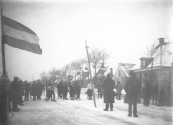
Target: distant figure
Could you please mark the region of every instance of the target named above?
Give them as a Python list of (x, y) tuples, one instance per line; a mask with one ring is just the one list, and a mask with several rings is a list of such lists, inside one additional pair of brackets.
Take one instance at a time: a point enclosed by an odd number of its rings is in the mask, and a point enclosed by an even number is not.
[(37, 90), (36, 86), (36, 82), (34, 81), (31, 86), (32, 96), (33, 96), (33, 100), (36, 100)]
[(91, 100), (92, 98), (92, 85), (90, 81), (87, 86), (87, 94), (88, 100)]
[[(49, 92), (48, 97), (46, 100), (47, 102), (51, 97), (51, 101), (57, 101), (55, 99), (55, 95), (54, 90), (56, 89), (53, 84), (54, 83), (50, 83), (50, 85), (48, 87)], [(53, 98), (52, 100), (52, 96), (53, 94)]]
[(120, 82), (118, 80), (116, 87), (117, 100), (121, 100), (121, 96), (122, 86)]
[(158, 105), (158, 81), (155, 81), (151, 88), (151, 92), (152, 102), (153, 105)]
[(76, 90), (77, 98), (76, 99), (80, 100), (81, 87), (78, 81), (76, 83)]
[(18, 107), (18, 103), (20, 92), (18, 77), (14, 77), (14, 79), (11, 83), (11, 95), (12, 107), (14, 112), (18, 112), (20, 109)]
[(101, 98), (102, 98), (102, 94), (103, 90), (102, 85), (102, 81), (100, 79), (99, 81), (96, 86), (96, 87), (98, 91), (98, 99)]
[(73, 100), (74, 100), (74, 86), (72, 82), (71, 81), (69, 86), (70, 90), (70, 99)]
[(25, 101), (29, 101), (29, 97), (30, 87), (30, 82), (29, 84), (26, 80), (25, 83), (25, 89), (24, 87), (25, 93)]
[(62, 96), (62, 88), (63, 84), (62, 79), (57, 86), (57, 91), (58, 89), (57, 93), (58, 95), (58, 100), (60, 98), (61, 100)]
[(22, 98), (23, 98), (24, 94), (24, 84), (22, 80), (18, 79), (19, 89), (19, 93), (18, 104), (21, 106), (25, 105), (22, 103), (24, 102)]
[(36, 95), (37, 93), (37, 100), (41, 100), (42, 90), (42, 84), (39, 79), (36, 84), (36, 90), (37, 88), (36, 92), (37, 91)]
[(68, 100), (67, 96), (68, 90), (69, 92), (68, 86), (69, 85), (65, 82), (64, 81), (62, 88), (63, 100)]
[(109, 75), (108, 73), (107, 78), (104, 82), (102, 86), (104, 93), (104, 103), (106, 103), (106, 107), (105, 107), (104, 111), (108, 111), (109, 109), (109, 104), (110, 106), (110, 110), (113, 111), (114, 96), (114, 94), (113, 90), (115, 87), (115, 81), (111, 79), (110, 73)]
[(145, 74), (143, 79), (143, 83), (142, 90), (143, 98), (144, 102), (142, 103), (146, 106), (149, 106), (151, 96), (150, 91), (150, 83), (148, 79), (147, 78), (147, 74)]
[(134, 71), (130, 71), (129, 73), (130, 77), (127, 80), (124, 87), (126, 93), (124, 101), (124, 103), (128, 103), (129, 106), (128, 111), (128, 116), (131, 117), (132, 113), (132, 104), (133, 106), (133, 115), (134, 117), (138, 117), (137, 112), (137, 103), (140, 103), (141, 101), (140, 97), (140, 93), (141, 87), (140, 82), (136, 77)]

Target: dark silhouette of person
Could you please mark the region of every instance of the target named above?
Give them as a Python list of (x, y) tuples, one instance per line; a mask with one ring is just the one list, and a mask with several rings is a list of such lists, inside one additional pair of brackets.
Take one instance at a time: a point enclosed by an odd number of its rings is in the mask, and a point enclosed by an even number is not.
[(104, 103), (106, 103), (106, 107), (105, 107), (104, 111), (108, 111), (109, 109), (109, 104), (110, 106), (110, 110), (113, 111), (114, 96), (114, 94), (113, 90), (115, 87), (115, 81), (111, 79), (111, 78), (110, 74), (107, 74), (107, 77), (102, 86), (104, 93)]
[(137, 103), (141, 103), (140, 92), (141, 94), (141, 87), (140, 82), (136, 77), (134, 71), (130, 71), (129, 73), (130, 77), (128, 78), (127, 79), (127, 80), (124, 87), (126, 94), (125, 96), (124, 103), (128, 103), (129, 106), (128, 111), (128, 116), (131, 117), (132, 113), (132, 105), (133, 107), (133, 115), (134, 117), (138, 117), (137, 112)]

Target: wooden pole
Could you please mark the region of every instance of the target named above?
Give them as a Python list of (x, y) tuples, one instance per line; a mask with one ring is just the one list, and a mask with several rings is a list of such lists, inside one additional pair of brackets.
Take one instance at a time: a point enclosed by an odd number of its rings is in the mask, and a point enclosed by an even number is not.
[[(3, 34), (2, 19), (2, 3), (0, 3), (0, 39), (1, 47), (2, 51), (0, 53), (2, 53), (2, 68), (3, 76), (7, 77), (6, 69), (5, 60), (5, 46), (3, 40)], [(3, 97), (1, 101), (2, 105), (2, 107), (0, 107), (1, 108), (3, 108), (3, 110), (1, 110), (2, 112), (1, 111), (2, 115), (2, 123), (3, 125), (7, 125), (9, 124), (8, 113), (9, 111), (8, 110), (9, 106), (8, 95), (4, 94), (6, 95)]]
[(171, 86), (170, 90), (171, 89), (170, 95), (171, 93), (171, 106), (173, 106), (173, 56), (172, 54), (171, 65), (171, 71), (170, 84), (170, 88)]
[(94, 90), (92, 77), (91, 73), (90, 62), (88, 51), (89, 46), (88, 48), (87, 44), (85, 39), (85, 42), (86, 46), (85, 46), (87, 54), (89, 67), (89, 72), (92, 86), (92, 89), (94, 102), (95, 108), (96, 106), (95, 95)]

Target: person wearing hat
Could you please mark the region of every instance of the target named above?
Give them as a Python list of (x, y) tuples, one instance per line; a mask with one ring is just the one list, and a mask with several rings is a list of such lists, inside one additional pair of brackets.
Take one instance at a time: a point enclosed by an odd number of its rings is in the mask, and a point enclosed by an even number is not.
[(93, 87), (91, 82), (90, 80), (87, 86), (87, 94), (88, 100), (91, 100), (92, 98), (92, 87)]
[(10, 85), (11, 89), (11, 98), (12, 104), (13, 112), (17, 112), (21, 109), (18, 108), (18, 102), (20, 93), (18, 92), (20, 92), (19, 81), (18, 82), (19, 78), (18, 77), (14, 77), (14, 79), (11, 83), (11, 87)]
[(128, 103), (129, 107), (128, 108), (128, 116), (131, 117), (132, 113), (132, 105), (133, 107), (133, 115), (134, 117), (138, 117), (137, 112), (137, 103), (141, 103), (140, 95), (141, 87), (140, 82), (136, 77), (134, 71), (130, 71), (129, 73), (130, 77), (128, 78), (127, 79), (127, 80), (124, 87), (126, 93), (124, 101), (124, 103)]
[(104, 111), (108, 111), (109, 110), (109, 106), (110, 106), (110, 110), (113, 111), (114, 96), (114, 94), (113, 90), (115, 87), (115, 81), (111, 79), (111, 78), (110, 74), (107, 74), (107, 77), (102, 86), (104, 93), (104, 103), (106, 103), (106, 105)]

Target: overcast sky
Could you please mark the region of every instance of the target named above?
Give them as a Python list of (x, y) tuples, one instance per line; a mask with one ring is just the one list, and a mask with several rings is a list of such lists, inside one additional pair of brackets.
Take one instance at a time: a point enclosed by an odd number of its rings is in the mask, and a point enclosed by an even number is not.
[(55, 0), (57, 1), (49, 0), (45, 1), (37, 0), (32, 1), (28, 0), (23, 2), (12, 0), (14, 1), (3, 2), (3, 15), (4, 15), (23, 24), (33, 30), (38, 36), (40, 40), (39, 43), (43, 51), (42, 56), (25, 51), (10, 47), (6, 45), (6, 59), (7, 71), (11, 80), (15, 76), (17, 76), (23, 80), (32, 80), (32, 75), (34, 79), (38, 79), (40, 72), (49, 70), (53, 68), (61, 68), (72, 61), (86, 57), (85, 41), (86, 39), (90, 52), (92, 48), (105, 49), (109, 53), (111, 58), (108, 60), (106, 65), (112, 67), (115, 73), (117, 66), (119, 62), (126, 63), (132, 63), (139, 64), (139, 58), (145, 56), (146, 47), (149, 46), (159, 38), (168, 36), (171, 37), (169, 31), (171, 16), (171, 0), (143, 0), (139, 1), (131, 0)]

